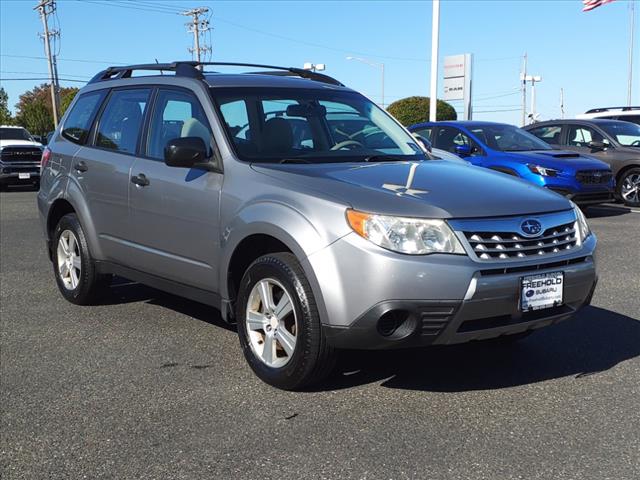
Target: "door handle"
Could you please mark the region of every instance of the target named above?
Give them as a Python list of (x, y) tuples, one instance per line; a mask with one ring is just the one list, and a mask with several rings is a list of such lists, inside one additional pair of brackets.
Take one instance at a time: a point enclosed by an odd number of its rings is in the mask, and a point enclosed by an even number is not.
[(83, 161), (80, 161), (74, 164), (74, 169), (78, 172), (85, 172), (89, 169), (88, 168), (87, 164)]
[(142, 173), (137, 174), (139, 175), (133, 176), (131, 178), (131, 182), (140, 187), (149, 186), (150, 182), (146, 176)]

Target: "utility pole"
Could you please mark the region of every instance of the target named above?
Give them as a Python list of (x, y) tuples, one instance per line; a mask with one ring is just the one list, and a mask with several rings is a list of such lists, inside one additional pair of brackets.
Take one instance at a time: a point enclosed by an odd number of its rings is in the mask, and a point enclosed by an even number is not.
[(531, 110), (530, 115), (531, 123), (535, 123), (536, 119), (536, 101), (535, 84), (543, 80), (541, 76), (530, 75), (525, 77), (525, 80), (531, 81), (531, 87), (532, 91), (531, 100)]
[(210, 30), (209, 20), (200, 18), (209, 12), (208, 7), (199, 7), (182, 12), (182, 15), (192, 17), (192, 20), (186, 24), (188, 32), (193, 33), (194, 37), (194, 47), (189, 49), (190, 53), (195, 54), (195, 58), (197, 62), (201, 62), (201, 55), (212, 51), (211, 47), (206, 45), (202, 46), (200, 44), (200, 35), (205, 33)]
[(521, 126), (525, 127), (526, 123), (526, 99), (527, 93), (526, 88), (527, 66), (527, 54), (525, 51), (523, 59), (523, 70), (520, 75), (521, 83), (522, 101)]
[(440, 5), (440, 0), (432, 0), (432, 39), (431, 60), (430, 83), (430, 100), (429, 121), (432, 122), (436, 121), (437, 115), (437, 90), (438, 68), (439, 38), (439, 27)]
[(564, 109), (564, 89), (562, 88), (560, 88), (560, 103), (561, 119), (564, 119), (565, 112)]
[(628, 81), (627, 102), (627, 106), (631, 106), (632, 100), (632, 83), (633, 61), (633, 45), (634, 41), (635, 19), (635, 1), (631, 1), (629, 4), (630, 14), (630, 34), (629, 55), (628, 64), (629, 62)]
[(44, 33), (40, 35), (44, 41), (46, 55), (48, 62), (49, 75), (54, 125), (57, 128), (59, 121), (59, 86), (55, 56), (52, 51), (51, 47), (50, 38), (59, 36), (61, 32), (54, 30), (49, 31), (48, 22), (48, 16), (54, 13), (56, 9), (55, 0), (40, 0), (39, 4), (33, 9), (39, 12), (43, 25)]

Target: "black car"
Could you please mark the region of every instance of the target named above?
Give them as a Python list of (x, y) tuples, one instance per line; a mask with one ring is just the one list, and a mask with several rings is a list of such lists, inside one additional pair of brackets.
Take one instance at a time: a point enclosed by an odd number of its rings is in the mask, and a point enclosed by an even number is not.
[(595, 157), (609, 164), (616, 178), (617, 195), (626, 205), (636, 207), (640, 206), (640, 125), (625, 121), (598, 119), (578, 119), (566, 120), (562, 119), (535, 123), (524, 128), (537, 137), (554, 147), (564, 150), (571, 150)]

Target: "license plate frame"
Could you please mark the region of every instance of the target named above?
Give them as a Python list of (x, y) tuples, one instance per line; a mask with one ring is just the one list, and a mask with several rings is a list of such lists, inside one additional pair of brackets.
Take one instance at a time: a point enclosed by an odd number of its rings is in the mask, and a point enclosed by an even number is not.
[(519, 306), (520, 311), (525, 312), (557, 307), (562, 305), (564, 301), (564, 271), (557, 271), (524, 276), (520, 277), (519, 286), (520, 293)]

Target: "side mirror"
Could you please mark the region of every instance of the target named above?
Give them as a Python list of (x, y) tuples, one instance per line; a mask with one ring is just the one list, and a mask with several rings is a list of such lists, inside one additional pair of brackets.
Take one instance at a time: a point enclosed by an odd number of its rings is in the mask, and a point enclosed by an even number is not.
[(207, 159), (208, 155), (207, 148), (203, 139), (199, 137), (184, 137), (170, 140), (165, 147), (164, 152), (164, 160), (166, 165), (173, 167), (181, 167), (186, 168), (199, 167), (203, 167), (207, 165)]
[(591, 141), (588, 143), (588, 147), (593, 150), (603, 150), (606, 148), (606, 144), (604, 142), (600, 141)]
[(459, 145), (455, 147), (455, 152), (458, 156), (463, 157), (467, 157), (471, 155), (472, 151), (470, 146), (468, 145)]
[(430, 153), (432, 150), (432, 146), (431, 142), (421, 135), (420, 135), (416, 133), (412, 134), (416, 141), (422, 149), (426, 152)]

